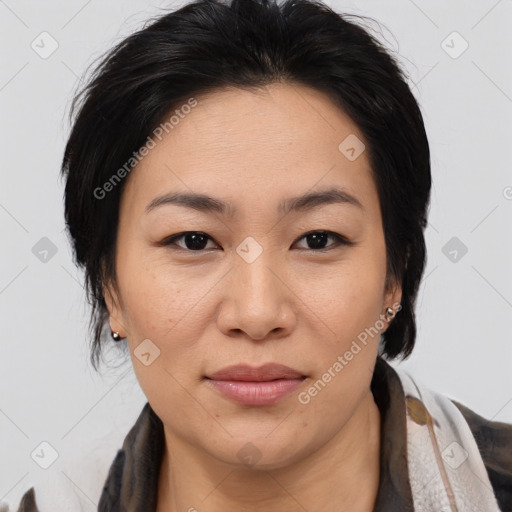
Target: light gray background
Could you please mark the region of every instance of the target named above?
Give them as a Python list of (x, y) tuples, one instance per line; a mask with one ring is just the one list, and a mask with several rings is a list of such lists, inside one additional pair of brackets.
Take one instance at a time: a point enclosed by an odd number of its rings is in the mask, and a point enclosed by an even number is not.
[[(67, 110), (79, 77), (94, 59), (161, 9), (179, 5), (168, 1), (0, 0), (0, 32), (2, 63), (0, 70), (1, 147), (0, 227), (2, 238), (0, 277), (1, 352), (0, 439), (0, 499), (16, 507), (23, 493), (32, 485), (49, 490), (57, 481), (72, 487), (87, 501), (87, 510), (95, 511), (101, 488), (115, 453), (146, 402), (129, 364), (97, 376), (88, 363), (88, 313), (80, 274), (74, 267), (64, 229), (62, 197), (63, 185), (57, 176), (68, 129)], [(512, 422), (511, 329), (512, 311), (512, 174), (510, 164), (512, 105), (512, 73), (510, 64), (512, 7), (511, 0), (436, 1), (416, 0), (360, 0), (326, 2), (338, 11), (372, 16), (382, 24), (381, 40), (396, 53), (410, 74), (413, 91), (421, 106), (431, 146), (433, 183), (430, 223), (427, 231), (428, 263), (417, 304), (419, 332), (414, 354), (400, 365), (433, 389), (455, 398), (489, 419)], [(42, 469), (30, 456), (46, 440), (60, 455), (49, 469)], [(41, 47), (41, 32), (46, 31), (59, 43), (56, 51), (45, 60), (30, 47), (33, 41)], [(45, 236), (58, 248), (55, 255), (42, 263), (31, 250)], [(455, 236), (469, 249), (454, 263), (442, 249)], [(42, 512), (54, 509), (49, 496), (38, 496)], [(466, 40), (470, 47), (458, 56)], [(45, 39), (46, 51), (52, 41)]]

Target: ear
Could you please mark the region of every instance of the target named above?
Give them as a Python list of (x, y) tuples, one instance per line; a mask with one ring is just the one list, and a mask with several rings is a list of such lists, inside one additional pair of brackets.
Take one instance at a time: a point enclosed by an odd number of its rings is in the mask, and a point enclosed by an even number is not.
[(119, 333), (122, 337), (126, 337), (126, 330), (123, 318), (123, 309), (118, 288), (111, 282), (110, 282), (102, 286), (103, 295), (108, 311), (111, 330)]
[(392, 282), (387, 285), (383, 298), (383, 303), (384, 309), (391, 308), (395, 311), (395, 315), (402, 309), (401, 302), (402, 296), (402, 292), (401, 285), (396, 282)]

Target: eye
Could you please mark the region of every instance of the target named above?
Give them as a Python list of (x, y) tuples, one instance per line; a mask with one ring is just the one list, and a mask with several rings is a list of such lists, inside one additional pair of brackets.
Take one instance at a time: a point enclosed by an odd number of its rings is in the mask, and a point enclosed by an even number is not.
[[(324, 252), (335, 248), (341, 245), (353, 245), (353, 242), (349, 241), (343, 237), (334, 233), (327, 231), (314, 231), (307, 233), (300, 238), (299, 237), (299, 241), (305, 239), (308, 244), (313, 247), (309, 247), (304, 248), (313, 250), (317, 252)], [(329, 238), (333, 239), (334, 243), (329, 246), (325, 247), (325, 244)]]
[[(161, 244), (166, 246), (175, 245), (189, 251), (196, 251), (196, 252), (204, 250), (206, 245), (209, 240), (212, 240), (208, 235), (202, 232), (186, 232), (176, 235), (174, 235), (164, 240)], [(177, 241), (183, 239), (184, 246), (176, 243)]]

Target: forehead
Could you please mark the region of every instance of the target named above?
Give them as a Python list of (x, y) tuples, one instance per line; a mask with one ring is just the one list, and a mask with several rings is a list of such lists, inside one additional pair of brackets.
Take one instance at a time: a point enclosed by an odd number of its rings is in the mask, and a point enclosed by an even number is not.
[(280, 83), (253, 90), (230, 88), (195, 97), (195, 107), (182, 109), (178, 106), (164, 119), (165, 123), (174, 113), (172, 128), (168, 125), (160, 140), (153, 137), (155, 145), (130, 174), (125, 193), (132, 205), (137, 202), (149, 203), (155, 196), (170, 192), (197, 192), (234, 201), (277, 201), (283, 197), (296, 196), (319, 188), (342, 187), (354, 195), (365, 196), (369, 202), (376, 201), (376, 192), (364, 143), (364, 138), (356, 124), (323, 93), (301, 85)]

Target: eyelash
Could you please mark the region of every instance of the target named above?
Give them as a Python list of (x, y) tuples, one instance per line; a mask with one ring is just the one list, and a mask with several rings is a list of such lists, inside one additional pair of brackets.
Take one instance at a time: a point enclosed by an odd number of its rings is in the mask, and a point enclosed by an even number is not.
[[(324, 253), (334, 249), (340, 246), (351, 246), (355, 244), (340, 235), (333, 232), (324, 230), (317, 230), (315, 231), (311, 231), (304, 234), (294, 242), (294, 244), (310, 235), (317, 234), (325, 234), (335, 239), (335, 243), (329, 247), (322, 249), (301, 249), (311, 251)], [(176, 245), (176, 241), (190, 234), (198, 234), (206, 236), (209, 240), (214, 241), (211, 237), (205, 233), (200, 231), (189, 231), (168, 237), (158, 244), (159, 245), (172, 248), (174, 250), (181, 250), (192, 253), (202, 253), (206, 249), (194, 250), (178, 246), (175, 248), (170, 247), (171, 246)]]

